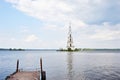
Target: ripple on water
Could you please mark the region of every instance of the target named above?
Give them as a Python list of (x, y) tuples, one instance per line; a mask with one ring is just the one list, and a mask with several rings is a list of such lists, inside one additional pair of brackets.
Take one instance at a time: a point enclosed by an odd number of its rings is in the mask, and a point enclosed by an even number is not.
[(84, 71), (80, 74), (78, 75), (80, 76), (79, 79), (77, 78), (77, 80), (81, 79), (79, 80), (120, 80), (120, 69), (115, 67), (96, 67), (96, 68)]

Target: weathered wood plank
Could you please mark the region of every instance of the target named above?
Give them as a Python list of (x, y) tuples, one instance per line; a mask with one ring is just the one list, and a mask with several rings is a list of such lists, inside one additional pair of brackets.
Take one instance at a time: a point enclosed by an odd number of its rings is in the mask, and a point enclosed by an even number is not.
[(40, 80), (40, 71), (20, 71), (22, 72), (18, 72), (13, 75), (9, 76), (11, 77), (6, 80)]

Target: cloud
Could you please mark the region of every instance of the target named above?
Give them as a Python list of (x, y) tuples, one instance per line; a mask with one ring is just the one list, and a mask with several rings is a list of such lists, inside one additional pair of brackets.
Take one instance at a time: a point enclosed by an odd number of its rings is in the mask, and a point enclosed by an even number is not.
[(94, 39), (105, 40), (109, 40), (120, 39), (119, 34), (120, 36), (120, 31), (116, 31), (106, 30), (102, 31), (104, 30), (100, 30), (95, 33), (97, 34), (92, 35), (91, 38)]
[(119, 34), (120, 36), (120, 26), (119, 28), (120, 24), (111, 25), (113, 24), (106, 22), (102, 23), (104, 24), (98, 25), (86, 25), (83, 27), (79, 27), (76, 31), (78, 35), (76, 36), (80, 35), (84, 37), (88, 37), (86, 38), (90, 39), (105, 40), (109, 40), (120, 39)]
[(49, 0), (51, 1), (45, 0), (5, 0), (8, 2), (12, 4), (13, 6), (14, 7), (19, 10), (30, 16), (32, 16), (43, 21), (51, 22), (55, 22), (57, 23), (67, 21), (71, 19), (73, 22), (75, 18), (76, 19), (80, 20), (86, 23), (96, 23), (111, 22), (118, 23), (120, 20), (120, 16), (119, 18), (120, 11), (119, 9), (120, 5), (119, 0), (91, 0), (93, 1), (87, 0), (73, 0), (75, 1), (69, 0), (65, 0), (67, 1), (61, 0)]
[(112, 25), (109, 23), (104, 23), (100, 26), (99, 27), (101, 28), (96, 27), (98, 28), (96, 29), (94, 34), (91, 36), (90, 37), (90, 38), (100, 40), (113, 40), (120, 39), (119, 34), (120, 36), (120, 30), (119, 26), (120, 24)]
[(57, 21), (63, 19), (67, 18), (65, 17), (67, 16), (63, 14), (67, 14), (67, 13), (72, 11), (72, 10), (71, 6), (62, 1), (54, 0), (49, 1), (45, 0), (34, 0), (36, 1), (30, 0), (5, 0), (8, 2), (12, 3), (15, 8), (25, 13), (26, 14), (34, 17), (44, 21)]
[(74, 44), (75, 46), (80, 47), (86, 47), (91, 48), (89, 47), (96, 48), (103, 48), (107, 47), (111, 48), (116, 47), (120, 47), (120, 45), (117, 44), (120, 44), (120, 35), (119, 37), (120, 33), (120, 24), (116, 24), (114, 25), (110, 23), (106, 22), (100, 25), (87, 25), (84, 27), (82, 27), (78, 28), (74, 33), (73, 31)]
[(32, 34), (33, 35), (30, 35), (25, 38), (25, 42), (33, 42), (39, 39), (38, 38), (37, 36)]

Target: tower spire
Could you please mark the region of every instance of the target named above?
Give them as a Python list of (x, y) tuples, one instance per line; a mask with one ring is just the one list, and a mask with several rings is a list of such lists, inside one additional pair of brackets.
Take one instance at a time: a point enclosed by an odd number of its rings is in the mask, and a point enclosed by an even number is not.
[(69, 30), (68, 34), (67, 47), (68, 50), (73, 50), (74, 46), (73, 45), (73, 41), (71, 28), (71, 23), (69, 23)]

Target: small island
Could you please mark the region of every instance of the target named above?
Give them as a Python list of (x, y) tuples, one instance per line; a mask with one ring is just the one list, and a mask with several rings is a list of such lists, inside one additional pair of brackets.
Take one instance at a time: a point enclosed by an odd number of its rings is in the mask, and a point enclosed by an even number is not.
[(77, 51), (81, 51), (81, 49), (76, 48), (74, 49), (69, 48), (65, 49), (60, 49), (56, 51), (65, 51), (72, 52)]

